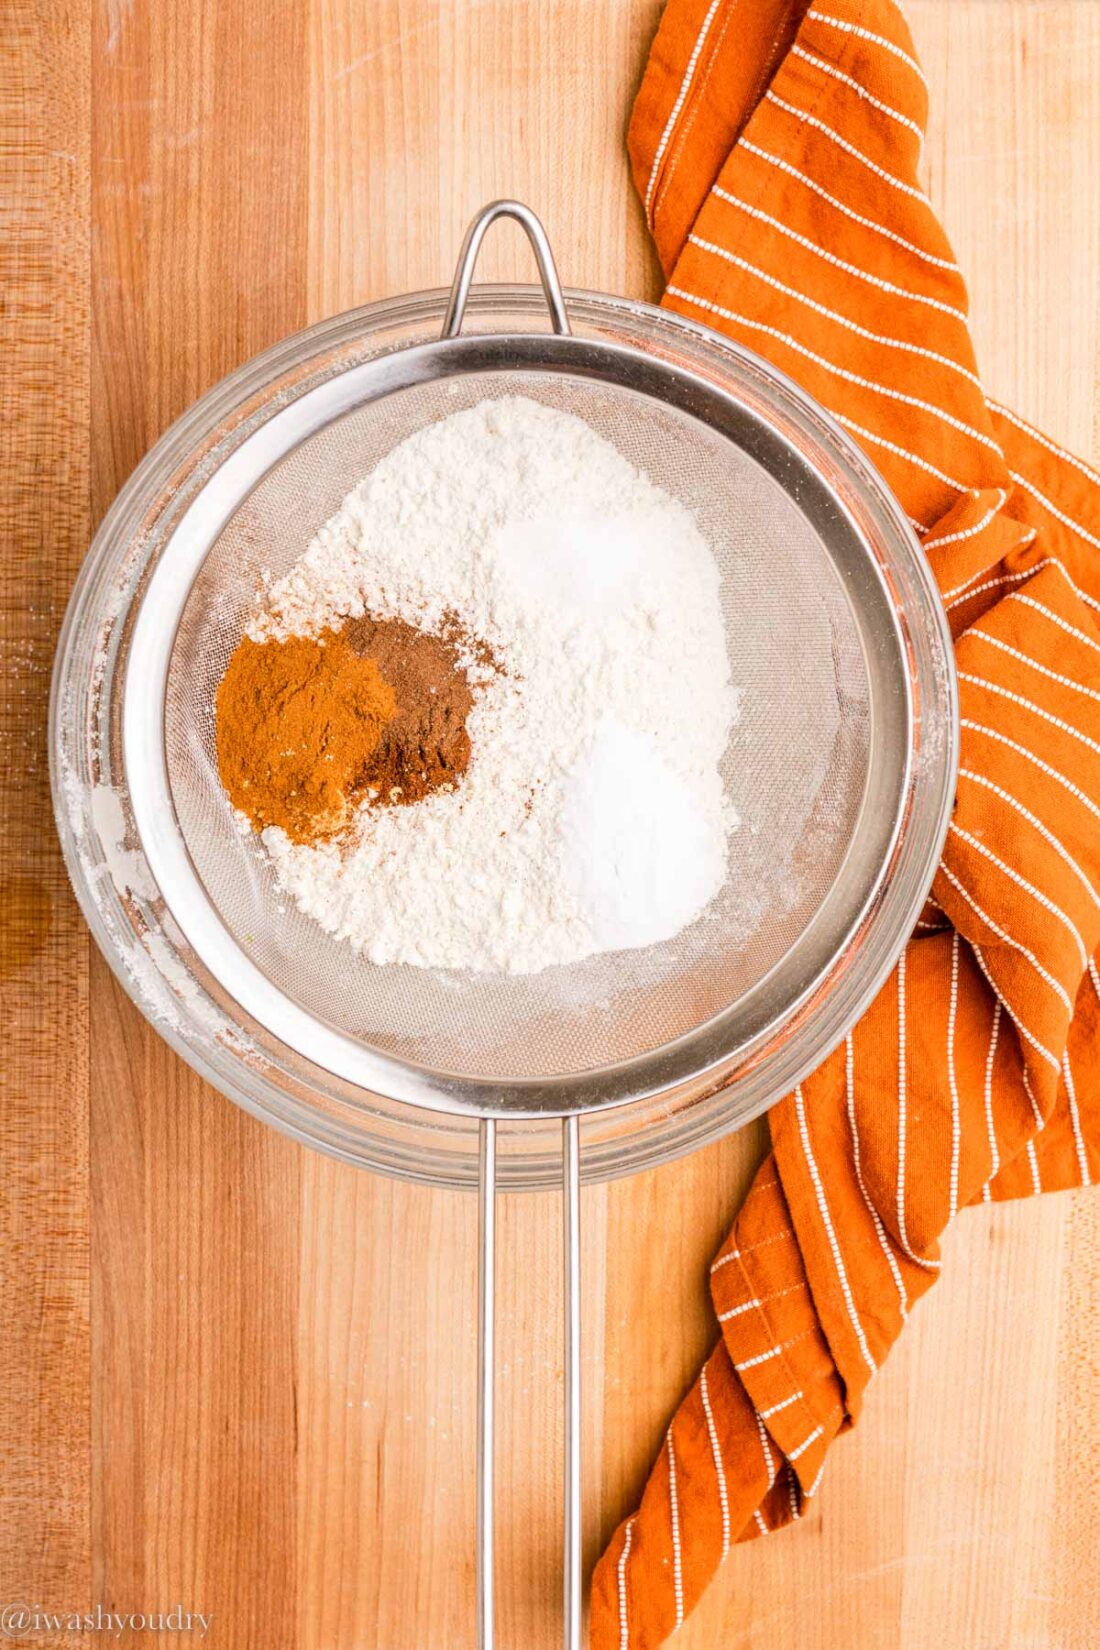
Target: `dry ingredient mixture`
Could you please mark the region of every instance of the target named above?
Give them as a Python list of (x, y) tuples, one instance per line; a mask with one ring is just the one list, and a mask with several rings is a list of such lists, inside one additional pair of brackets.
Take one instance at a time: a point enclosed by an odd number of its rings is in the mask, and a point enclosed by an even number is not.
[[(643, 475), (580, 419), (524, 398), (508, 397), (464, 409), (402, 441), (352, 493), (286, 576), (273, 583), (219, 693), (219, 761), (231, 800), (259, 827), (278, 882), (303, 911), (377, 963), (528, 973), (609, 950), (648, 945), (673, 937), (702, 912), (725, 878), (727, 833), (736, 823), (718, 770), (737, 703), (730, 683), (716, 564), (689, 511)], [(244, 689), (276, 659), (310, 664), (310, 674), (257, 705)], [(345, 746), (336, 733), (349, 711), (357, 726)], [(248, 755), (248, 741), (260, 726), (262, 761)], [(285, 666), (272, 664), (269, 685), (284, 682)], [(284, 739), (284, 717), (292, 720), (300, 740)]]

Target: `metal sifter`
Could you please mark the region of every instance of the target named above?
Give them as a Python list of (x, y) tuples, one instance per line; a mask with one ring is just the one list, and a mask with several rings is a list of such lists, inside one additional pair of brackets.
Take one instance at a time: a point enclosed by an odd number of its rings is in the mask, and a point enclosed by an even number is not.
[[(480, 1188), (477, 1572), (478, 1645), (493, 1645), (494, 1196), (498, 1185), (562, 1185), (564, 1198), (565, 1362), (564, 1645), (581, 1644), (579, 1182), (661, 1161), (755, 1116), (834, 1048), (885, 977), (913, 925), (942, 849), (957, 762), (957, 710), (949, 634), (933, 581), (905, 515), (873, 468), (829, 416), (772, 366), (705, 328), (642, 303), (561, 289), (544, 229), (524, 205), (492, 203), (469, 228), (451, 290), (370, 305), (286, 340), (217, 387), (170, 430), (131, 478), (100, 529), (70, 603), (52, 684), (51, 753), (56, 813), (70, 873), (93, 932), (134, 1000), (185, 1058), (233, 1099), (302, 1140), (364, 1165), (432, 1182)], [(722, 572), (722, 620), (743, 710), (723, 762), (723, 781), (742, 823), (730, 839), (726, 885), (705, 913), (674, 941), (517, 977), (369, 965), (280, 898), (262, 850), (238, 830), (216, 774), (213, 691), (254, 607), (260, 575), (282, 575), (350, 489), (401, 439), (448, 414), (501, 394), (522, 394), (578, 415), (693, 512)], [(542, 287), (470, 287), (484, 232), (501, 215), (517, 219), (533, 247)]]

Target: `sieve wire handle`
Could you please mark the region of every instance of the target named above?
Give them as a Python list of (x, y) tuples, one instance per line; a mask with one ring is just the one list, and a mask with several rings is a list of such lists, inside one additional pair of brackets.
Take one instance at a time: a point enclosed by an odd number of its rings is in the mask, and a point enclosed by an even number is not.
[(494, 1385), (495, 1363), (495, 1225), (496, 1125), (494, 1118), (482, 1118), (479, 1129), (478, 1328), (477, 1494), (477, 1544), (476, 1567), (477, 1607), (477, 1650), (494, 1650)]
[(469, 226), (460, 251), (441, 334), (444, 339), (454, 338), (460, 333), (475, 267), (486, 232), (498, 218), (510, 217), (521, 225), (533, 250), (554, 333), (558, 335), (569, 335), (571, 331), (561, 286), (549, 240), (539, 219), (528, 207), (515, 200), (498, 200), (485, 206)]
[[(581, 1331), (579, 1185), (579, 1119), (574, 1115), (563, 1119), (563, 1246), (565, 1338), (565, 1416), (563, 1554), (563, 1650), (581, 1650)], [(479, 1134), (479, 1300), (477, 1476), (477, 1650), (494, 1650), (494, 1458), (496, 1122), (490, 1118), (481, 1120)]]
[(581, 1650), (581, 1261), (579, 1203), (579, 1117), (575, 1114), (563, 1119), (563, 1241), (565, 1330), (563, 1584), (563, 1650)]

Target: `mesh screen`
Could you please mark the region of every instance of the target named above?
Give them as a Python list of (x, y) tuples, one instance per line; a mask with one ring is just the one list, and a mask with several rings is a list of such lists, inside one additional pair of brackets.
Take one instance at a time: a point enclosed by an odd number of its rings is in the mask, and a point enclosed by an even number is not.
[[(805, 930), (838, 872), (859, 815), (871, 746), (869, 685), (858, 628), (832, 559), (794, 501), (752, 458), (700, 421), (627, 389), (565, 375), (517, 372), (467, 375), (403, 390), (356, 410), (312, 437), (270, 471), (229, 522), (205, 561), (185, 606), (169, 670), (165, 735), (170, 783), (181, 829), (198, 873), (232, 935), (277, 987), (321, 1019), (391, 1055), (447, 1073), (498, 1079), (560, 1075), (598, 1068), (671, 1042), (738, 999), (765, 976)], [(216, 773), (213, 708), (216, 685), (254, 607), (261, 571), (282, 575), (349, 491), (394, 445), (418, 428), (490, 396), (524, 395), (580, 416), (643, 472), (690, 507), (718, 562), (732, 679), (741, 691), (741, 712), (724, 759), (723, 778), (742, 825), (730, 837), (725, 887), (697, 921), (673, 940), (646, 949), (609, 954), (524, 977), (372, 965), (326, 934), (279, 890), (258, 838), (240, 835)]]

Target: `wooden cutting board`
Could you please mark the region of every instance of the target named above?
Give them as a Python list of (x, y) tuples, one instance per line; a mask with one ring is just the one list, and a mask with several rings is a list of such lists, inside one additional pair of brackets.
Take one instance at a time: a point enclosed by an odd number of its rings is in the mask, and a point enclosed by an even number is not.
[[(91, 945), (67, 886), (50, 824), (44, 730), (51, 655), (69, 588), (94, 526), (136, 461), (176, 415), (225, 372), (286, 333), (350, 304), (446, 280), (466, 219), (486, 199), (514, 193), (545, 216), (567, 282), (656, 297), (658, 277), (628, 180), (622, 136), (660, 0), (14, 0), (7, 14), (4, 289), (2, 847), (4, 945), (0, 1391), (0, 1600), (58, 1609), (212, 1613), (211, 1650), (398, 1650), (473, 1644), (474, 1201), (375, 1180), (302, 1152), (206, 1089), (142, 1022)], [(736, 1552), (678, 1642), (690, 1647), (1081, 1650), (1095, 1644), (1100, 1601), (1100, 1194), (964, 1215), (948, 1244), (943, 1282), (918, 1313), (870, 1396), (860, 1429), (836, 1448), (817, 1511), (798, 1530)], [(1077, 451), (1097, 457), (1100, 229), (1100, 7), (1091, 0), (913, 0), (908, 9), (933, 90), (927, 180), (971, 281), (978, 351), (990, 389)], [(585, 1197), (586, 1543), (590, 1561), (639, 1490), (663, 1426), (716, 1327), (705, 1303), (704, 1271), (762, 1148), (757, 1128), (682, 1163)], [(501, 1220), (500, 1645), (534, 1650), (557, 1643), (560, 1390), (558, 1215), (552, 1198), (508, 1198)], [(519, 236), (505, 229), (487, 246), (481, 277), (530, 277)], [(87, 1646), (61, 1631), (40, 1642)]]

